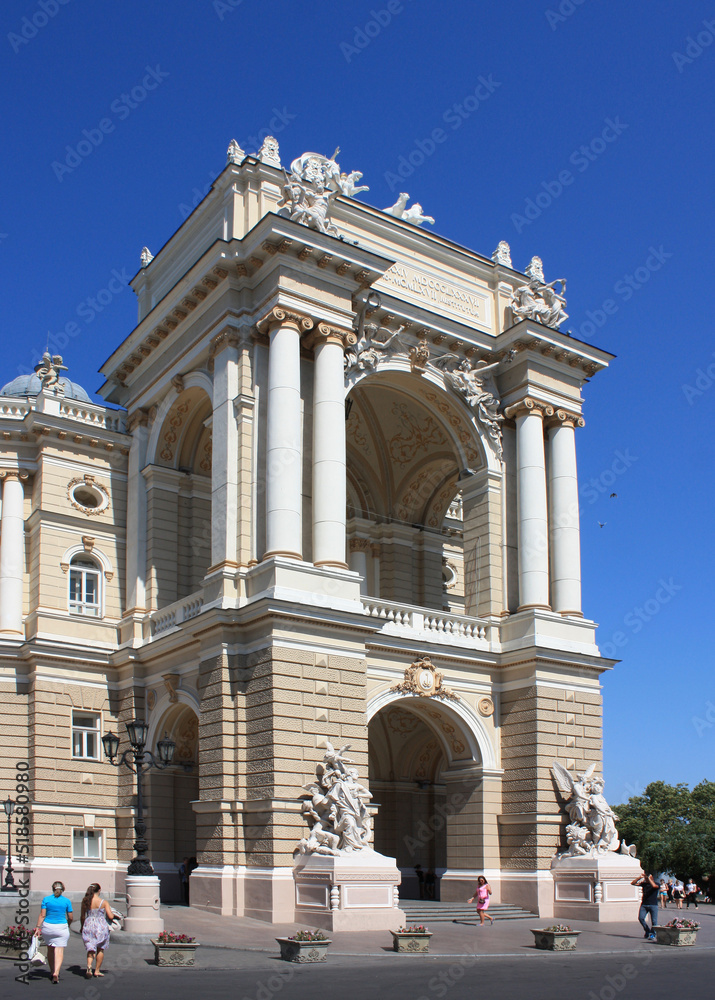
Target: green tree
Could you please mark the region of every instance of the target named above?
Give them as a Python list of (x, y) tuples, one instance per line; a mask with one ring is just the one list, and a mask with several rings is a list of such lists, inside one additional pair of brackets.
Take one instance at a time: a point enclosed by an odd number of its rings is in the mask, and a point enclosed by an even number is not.
[(631, 797), (626, 803), (613, 808), (619, 817), (618, 828), (622, 840), (635, 844), (644, 870), (659, 873), (664, 871), (673, 872), (681, 879), (689, 876), (702, 886), (707, 877), (715, 875), (715, 782), (703, 781), (691, 791), (686, 784), (669, 785), (661, 781), (648, 784), (643, 795)]

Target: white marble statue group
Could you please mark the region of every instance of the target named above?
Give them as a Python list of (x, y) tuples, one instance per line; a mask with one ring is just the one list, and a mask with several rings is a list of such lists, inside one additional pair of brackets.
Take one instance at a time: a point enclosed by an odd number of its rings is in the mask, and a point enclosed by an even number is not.
[(310, 834), (299, 841), (298, 850), (301, 854), (321, 854), (338, 855), (369, 847), (372, 839), (372, 822), (368, 810), (368, 804), (372, 796), (366, 787), (359, 782), (357, 769), (346, 766), (354, 761), (344, 756), (350, 745), (337, 750), (328, 742), (322, 764), (318, 764), (316, 770), (316, 780), (304, 786), (307, 794), (302, 807), (303, 816), (311, 827)]
[(603, 794), (604, 778), (593, 775), (596, 765), (592, 764), (582, 773), (574, 778), (564, 766), (555, 761), (552, 767), (552, 774), (565, 801), (564, 807), (571, 822), (566, 826), (567, 850), (565, 854), (573, 856), (599, 854), (618, 851), (623, 854), (634, 855), (634, 848), (620, 842), (616, 824), (618, 817), (609, 806)]
[[(336, 236), (338, 231), (330, 219), (333, 202), (340, 195), (353, 198), (363, 191), (368, 191), (370, 187), (359, 183), (363, 175), (360, 171), (342, 172), (336, 158), (340, 151), (338, 147), (330, 158), (310, 151), (293, 160), (283, 188), (283, 201), (278, 205), (280, 214), (320, 232)], [(396, 203), (383, 210), (395, 217), (417, 226), (425, 222), (434, 223), (434, 219), (423, 214), (421, 205), (415, 203), (408, 208), (409, 194), (401, 193)], [(238, 162), (239, 147), (237, 153), (230, 145), (228, 154), (230, 162)]]
[(339, 147), (331, 157), (308, 152), (292, 161), (290, 174), (286, 173), (286, 182), (283, 189), (283, 200), (279, 207), (282, 213), (292, 220), (324, 233), (337, 236), (337, 231), (330, 219), (332, 204), (339, 195), (354, 197), (360, 192), (369, 190), (369, 186), (358, 184), (363, 174), (356, 170), (348, 174), (342, 172), (335, 158), (339, 152)]
[[(550, 328), (556, 329), (569, 317), (565, 310), (566, 303), (565, 294), (566, 279), (556, 279), (550, 283), (545, 282), (542, 260), (535, 255), (527, 267), (525, 273), (529, 279), (528, 283), (514, 289), (511, 298), (511, 308), (514, 324), (526, 319), (530, 319)], [(561, 290), (557, 293), (555, 287), (561, 284)]]
[(43, 353), (41, 362), (35, 366), (35, 372), (41, 382), (43, 392), (51, 392), (59, 396), (63, 396), (65, 392), (60, 373), (69, 370), (63, 363), (63, 357), (59, 355), (52, 355), (47, 351)]

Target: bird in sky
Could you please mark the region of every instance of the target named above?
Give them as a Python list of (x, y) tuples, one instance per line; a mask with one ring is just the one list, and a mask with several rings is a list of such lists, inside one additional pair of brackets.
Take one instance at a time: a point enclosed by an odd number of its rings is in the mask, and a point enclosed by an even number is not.
[(598, 524), (600, 528), (603, 528), (606, 524), (608, 522), (600, 522), (599, 520)]
[(613, 492), (615, 493), (610, 494), (610, 497), (608, 498), (617, 498), (617, 493)]

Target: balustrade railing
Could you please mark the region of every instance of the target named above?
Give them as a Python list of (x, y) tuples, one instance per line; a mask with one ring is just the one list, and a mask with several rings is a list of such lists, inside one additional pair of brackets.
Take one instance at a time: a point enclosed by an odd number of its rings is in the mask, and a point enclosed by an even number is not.
[(176, 626), (197, 616), (202, 610), (204, 601), (203, 594), (198, 592), (150, 614), (150, 628), (152, 637), (156, 637)]
[(361, 600), (365, 614), (382, 622), (382, 631), (393, 634), (422, 635), (428, 642), (449, 643), (484, 648), (489, 644), (488, 630), (490, 626), (489, 621), (468, 616), (433, 611), (428, 609), (365, 597)]

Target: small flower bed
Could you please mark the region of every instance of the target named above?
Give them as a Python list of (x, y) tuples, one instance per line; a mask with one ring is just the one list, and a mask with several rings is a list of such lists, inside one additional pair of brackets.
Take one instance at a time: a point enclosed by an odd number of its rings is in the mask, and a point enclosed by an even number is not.
[(428, 927), (421, 925), (408, 925), (410, 926), (402, 927), (398, 928), (397, 933), (411, 933), (415, 934), (422, 933), (429, 933)]
[(180, 934), (170, 931), (163, 931), (158, 935), (157, 940), (159, 944), (174, 944), (178, 943), (185, 944), (193, 943), (195, 938), (184, 934)]
[(303, 942), (326, 941), (328, 940), (327, 936), (317, 929), (314, 931), (302, 930), (297, 932), (295, 935), (289, 936), (288, 940)]
[(699, 922), (687, 919), (688, 918), (675, 918), (665, 925), (665, 927), (686, 930), (699, 930), (700, 926)]
[(20, 925), (10, 925), (5, 928), (2, 936), (12, 944), (19, 946), (27, 942), (31, 936), (27, 928)]
[(546, 932), (553, 933), (573, 933), (571, 926), (560, 924), (556, 924), (542, 929)]

